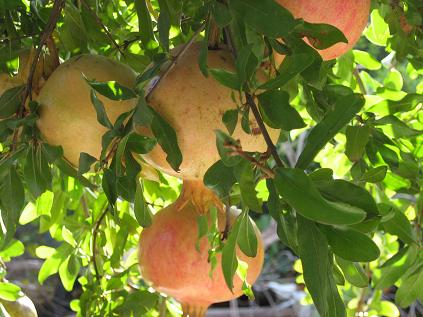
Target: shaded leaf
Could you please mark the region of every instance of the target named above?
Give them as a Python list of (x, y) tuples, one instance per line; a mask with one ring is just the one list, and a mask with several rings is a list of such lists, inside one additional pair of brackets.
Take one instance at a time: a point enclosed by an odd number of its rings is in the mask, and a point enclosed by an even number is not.
[(358, 208), (346, 204), (330, 202), (324, 199), (321, 195), (308, 176), (301, 169), (278, 168), (275, 180), (275, 184), (278, 191), (285, 200), (300, 214), (309, 219), (326, 224), (352, 224), (361, 222), (365, 217), (365, 212)]
[(305, 168), (310, 164), (321, 149), (349, 122), (353, 119), (356, 114), (360, 111), (364, 104), (364, 99), (362, 95), (356, 94), (340, 97), (334, 106), (334, 109), (328, 112), (322, 121), (313, 128), (308, 136), (306, 145), (298, 160), (296, 167)]

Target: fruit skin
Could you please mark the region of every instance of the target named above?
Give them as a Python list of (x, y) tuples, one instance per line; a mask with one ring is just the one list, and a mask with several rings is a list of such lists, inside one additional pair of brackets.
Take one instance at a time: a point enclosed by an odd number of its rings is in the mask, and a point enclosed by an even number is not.
[(26, 296), (22, 296), (15, 301), (11, 301), (1, 300), (1, 303), (5, 308), (10, 317), (38, 317), (38, 315), (35, 307), (33, 303), (30, 298)]
[[(69, 60), (59, 66), (51, 75), (42, 88), (36, 101), (41, 105), (40, 118), (36, 123), (46, 141), (52, 145), (62, 145), (65, 158), (76, 168), (79, 164), (79, 157), (82, 151), (99, 159), (102, 147), (102, 136), (108, 130), (98, 122), (96, 112), (90, 98), (90, 92), (91, 88), (82, 76), (83, 73), (88, 79), (101, 82), (110, 81), (115, 81), (122, 85), (132, 88), (135, 84), (136, 74), (131, 68), (118, 62), (103, 56), (93, 55), (80, 55)], [(120, 101), (113, 101), (97, 93), (98, 98), (103, 102), (106, 113), (113, 124), (119, 115), (132, 109), (136, 103), (135, 99)]]
[[(144, 279), (150, 282), (156, 290), (173, 297), (182, 303), (185, 313), (190, 313), (190, 317), (203, 316), (208, 306), (213, 303), (226, 301), (242, 295), (242, 283), (239, 277), (235, 276), (233, 293), (227, 288), (222, 271), (220, 253), (217, 257), (218, 263), (211, 280), (209, 275), (211, 267), (207, 260), (208, 256), (209, 244), (207, 238), (203, 237), (200, 242), (200, 252), (197, 251), (195, 245), (198, 237), (197, 218), (200, 212), (189, 199), (189, 195), (182, 193), (181, 197), (173, 204), (158, 212), (153, 218), (153, 225), (142, 231), (139, 244), (139, 254), (140, 268)], [(264, 254), (262, 241), (258, 229), (254, 226), (258, 240), (257, 256), (253, 258), (246, 257), (238, 248), (237, 257), (248, 264), (247, 280), (252, 285), (259, 275), (263, 264)], [(219, 212), (219, 231), (223, 232), (225, 225), (225, 213)], [(230, 212), (232, 224), (234, 222), (240, 211), (232, 208)], [(198, 185), (185, 181), (183, 191), (191, 189)]]
[[(227, 132), (226, 126), (222, 122), (222, 115), (229, 109), (236, 109), (236, 105), (231, 95), (232, 90), (222, 85), (210, 76), (206, 79), (199, 68), (198, 61), (201, 47), (201, 43), (194, 43), (189, 48), (178, 60), (175, 66), (160, 83), (155, 89), (148, 102), (176, 131), (179, 146), (184, 157), (178, 173), (173, 170), (166, 160), (166, 154), (158, 145), (152, 151), (143, 157), (148, 163), (168, 174), (185, 179), (202, 179), (208, 168), (220, 159), (216, 146), (215, 130), (218, 129)], [(253, 151), (264, 152), (267, 148), (265, 141), (260, 133), (256, 122), (250, 111), (250, 122), (252, 130), (257, 134), (251, 135), (247, 134), (243, 131), (239, 120), (233, 138), (240, 140), (244, 151)], [(208, 55), (208, 66), (212, 68), (222, 68), (230, 71), (234, 71), (233, 60), (229, 51), (223, 50), (209, 50)], [(280, 130), (268, 129), (273, 141), (277, 141)], [(146, 127), (137, 127), (137, 132), (144, 135), (152, 135)]]
[[(348, 51), (356, 44), (360, 37), (368, 22), (371, 3), (371, 0), (323, 0), (319, 1), (301, 0), (275, 0), (281, 5), (287, 9), (293, 14), (295, 18), (301, 18), (307, 22), (316, 23), (324, 23), (333, 25), (342, 31), (348, 40), (348, 43), (338, 43), (331, 47), (323, 50), (318, 50), (324, 60), (330, 60), (338, 57), (344, 54)], [(277, 59), (281, 59), (282, 55)]]

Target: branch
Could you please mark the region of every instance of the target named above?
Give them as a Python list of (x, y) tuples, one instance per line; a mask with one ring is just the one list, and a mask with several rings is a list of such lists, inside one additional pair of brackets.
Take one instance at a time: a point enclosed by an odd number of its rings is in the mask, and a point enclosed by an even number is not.
[[(42, 34), (40, 42), (35, 54), (34, 59), (32, 62), (28, 77), (26, 84), (26, 87), (20, 108), (17, 113), (18, 119), (24, 116), (25, 110), (25, 106), (27, 99), (32, 100), (32, 91), (33, 79), (40, 56), (43, 48), (46, 43), (51, 36), (56, 26), (58, 20), (60, 16), (62, 10), (65, 5), (65, 0), (55, 0), (49, 19), (45, 28)], [(19, 128), (16, 128), (13, 136), (12, 151), (16, 149), (17, 141), (19, 133)]]
[(360, 90), (363, 95), (367, 95), (367, 91), (363, 82), (360, 75), (358, 68), (354, 68), (353, 74), (356, 80)]
[(100, 275), (97, 262), (96, 260), (97, 248), (97, 237), (100, 226), (108, 211), (110, 207), (110, 206), (107, 202), (106, 206), (96, 222), (95, 223), (93, 231), (92, 246), (92, 258), (91, 258), (95, 272), (95, 273), (97, 280), (101, 279), (102, 276)]
[[(251, 94), (245, 91), (245, 95), (248, 106), (250, 107), (256, 120), (270, 152), (276, 163), (279, 167), (283, 167), (284, 164), (278, 154), (276, 147), (271, 139), (266, 127), (260, 114), (256, 104)], [(236, 48), (235, 48), (231, 31), (229, 27), (225, 27), (224, 30), (226, 40), (229, 47), (235, 60), (237, 56)]]
[(150, 90), (145, 97), (146, 101), (150, 98), (152, 94), (155, 90), (158, 85), (166, 76), (173, 68), (182, 55), (185, 53), (194, 42), (198, 36), (205, 28), (207, 21), (205, 21), (193, 35), (190, 39), (179, 52), (178, 52), (176, 56), (173, 56), (171, 61), (166, 68), (162, 73), (159, 78), (155, 84)]
[(234, 155), (238, 155), (250, 162), (254, 165), (261, 169), (266, 175), (266, 176), (270, 178), (274, 178), (275, 174), (273, 170), (268, 167), (259, 160), (253, 157), (247, 153), (243, 151), (240, 145), (228, 144), (224, 144), (225, 147), (230, 149), (232, 150)]
[(125, 55), (120, 46), (114, 39), (112, 35), (95, 12), (92, 9), (85, 1), (86, 0), (80, 0), (82, 4), (90, 13), (94, 18), (96, 22), (104, 31), (106, 35), (109, 40), (122, 55)]

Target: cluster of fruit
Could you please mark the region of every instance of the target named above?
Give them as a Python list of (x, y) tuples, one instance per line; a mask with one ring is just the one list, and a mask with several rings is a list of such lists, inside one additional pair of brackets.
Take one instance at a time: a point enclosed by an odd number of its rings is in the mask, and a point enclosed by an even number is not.
[[(233, 290), (227, 288), (220, 263), (220, 256), (216, 255), (218, 263), (210, 278), (209, 243), (204, 236), (196, 249), (198, 235), (197, 216), (206, 214), (212, 204), (219, 210), (226, 209), (213, 192), (205, 187), (202, 181), (205, 173), (210, 166), (220, 159), (216, 146), (214, 130), (223, 130), (222, 114), (235, 107), (231, 89), (223, 86), (213, 79), (204, 77), (197, 63), (201, 49), (199, 43), (193, 43), (179, 59), (174, 68), (162, 79), (149, 97), (148, 104), (156, 111), (174, 128), (183, 157), (179, 172), (174, 171), (166, 160), (166, 154), (158, 145), (141, 159), (163, 172), (183, 179), (183, 189), (180, 197), (176, 202), (154, 215), (152, 225), (142, 231), (139, 246), (139, 257), (142, 276), (157, 290), (175, 298), (182, 303), (185, 315), (201, 317), (212, 303), (230, 300), (242, 294), (242, 279), (235, 277)], [(97, 121), (97, 115), (90, 98), (91, 89), (84, 77), (100, 82), (114, 81), (126, 87), (134, 87), (137, 74), (127, 66), (105, 57), (94, 55), (83, 55), (69, 59), (46, 77), (43, 64), (35, 75), (35, 99), (40, 105), (40, 115), (37, 125), (46, 142), (63, 147), (65, 157), (73, 166), (78, 167), (81, 151), (99, 159), (102, 148), (102, 136), (108, 130)], [(277, 0), (280, 4), (292, 12), (295, 17), (314, 23), (325, 23), (335, 25), (345, 34), (349, 44), (340, 43), (319, 52), (324, 60), (334, 59), (348, 51), (356, 43), (367, 23), (370, 9), (370, 0), (345, 1), (341, 0), (307, 1)], [(267, 146), (254, 119), (250, 117), (250, 124), (256, 133), (248, 135), (238, 126), (233, 134), (233, 138), (240, 140), (244, 151), (266, 152)], [(258, 242), (257, 257), (248, 257), (238, 250), (237, 255), (240, 260), (248, 264), (247, 282), (253, 284), (260, 273), (263, 262), (263, 247), (258, 229), (254, 227)], [(115, 101), (98, 95), (111, 122), (115, 121), (120, 115), (133, 109), (137, 103), (135, 99)], [(208, 51), (208, 67), (234, 71), (234, 62), (230, 52), (223, 48)], [(28, 67), (26, 71), (13, 78), (0, 75), (0, 94), (12, 87), (26, 83)], [(228, 213), (218, 212), (218, 230), (223, 232), (227, 223), (233, 223), (239, 213), (235, 208)], [(152, 134), (147, 127), (136, 126), (134, 131), (147, 136)], [(279, 130), (269, 129), (270, 137), (277, 142)], [(277, 64), (282, 62), (284, 56), (275, 54), (275, 60)], [(257, 77), (262, 76), (258, 70)]]

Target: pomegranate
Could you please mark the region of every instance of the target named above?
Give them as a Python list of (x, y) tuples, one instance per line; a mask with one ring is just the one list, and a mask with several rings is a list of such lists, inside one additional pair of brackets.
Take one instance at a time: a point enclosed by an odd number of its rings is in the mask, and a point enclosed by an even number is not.
[[(330, 60), (338, 57), (344, 54), (352, 48), (359, 39), (363, 31), (367, 24), (370, 10), (371, 0), (357, 0), (353, 1), (345, 0), (323, 0), (319, 1), (301, 0), (277, 0), (278, 3), (287, 9), (297, 18), (301, 18), (308, 22), (315, 23), (323, 23), (333, 25), (342, 31), (348, 40), (348, 43), (338, 43), (331, 47), (318, 51), (324, 60)], [(283, 55), (275, 57), (276, 61), (282, 62)]]
[[(206, 236), (199, 241), (200, 249), (196, 250), (196, 243), (198, 238), (197, 217), (218, 201), (214, 194), (203, 185), (201, 181), (184, 181), (182, 193), (176, 202), (160, 211), (154, 216), (152, 226), (142, 231), (139, 243), (139, 260), (142, 277), (149, 282), (158, 291), (173, 297), (181, 302), (185, 316), (196, 317), (203, 317), (207, 309), (212, 303), (227, 301), (242, 295), (242, 280), (235, 275), (233, 293), (227, 288), (221, 266), (221, 256), (217, 255), (218, 264), (210, 278), (211, 265), (208, 261), (208, 251), (210, 247)], [(237, 257), (248, 264), (247, 282), (253, 284), (260, 273), (263, 264), (264, 252), (259, 230), (255, 227), (258, 243), (257, 255), (253, 258), (245, 256), (241, 251), (237, 249)], [(218, 212), (219, 231), (223, 232), (226, 222), (225, 213)], [(231, 224), (234, 222), (239, 213), (238, 209), (230, 209)]]
[[(40, 118), (37, 123), (38, 127), (46, 141), (53, 145), (62, 145), (65, 158), (76, 168), (79, 164), (79, 158), (81, 151), (97, 158), (100, 157), (102, 146), (102, 136), (108, 130), (98, 122), (96, 112), (90, 98), (90, 87), (83, 77), (83, 73), (89, 79), (101, 82), (110, 81), (115, 81), (124, 86), (133, 87), (135, 83), (136, 74), (131, 68), (106, 57), (95, 55), (83, 55), (73, 58), (60, 65), (51, 75), (42, 88), (36, 101), (41, 105)], [(120, 101), (114, 101), (98, 94), (97, 95), (103, 104), (108, 117), (113, 124), (119, 115), (132, 109), (136, 103), (135, 99)]]
[[(201, 47), (201, 43), (194, 43), (189, 48), (178, 60), (175, 66), (160, 82), (150, 97), (149, 104), (154, 109), (175, 129), (183, 158), (179, 173), (175, 173), (166, 160), (166, 154), (158, 145), (149, 153), (143, 156), (148, 163), (168, 174), (185, 179), (197, 180), (202, 179), (208, 168), (214, 163), (220, 159), (216, 146), (215, 129), (226, 131), (225, 126), (222, 122), (222, 116), (228, 109), (236, 109), (236, 105), (232, 97), (232, 90), (222, 85), (210, 76), (206, 79), (200, 70), (198, 63)], [(239, 122), (234, 132), (233, 137), (240, 140), (242, 146), (245, 151), (255, 151), (264, 152), (267, 148), (266, 144), (256, 122), (250, 112), (250, 124), (253, 134), (248, 134), (243, 131)], [(222, 68), (230, 71), (234, 70), (233, 60), (230, 52), (224, 49), (208, 51), (208, 65), (212, 68)], [(269, 129), (273, 141), (277, 141), (279, 134), (279, 130)], [(136, 127), (139, 133), (146, 135), (151, 134), (146, 127)], [(174, 52), (180, 49), (176, 48)]]

